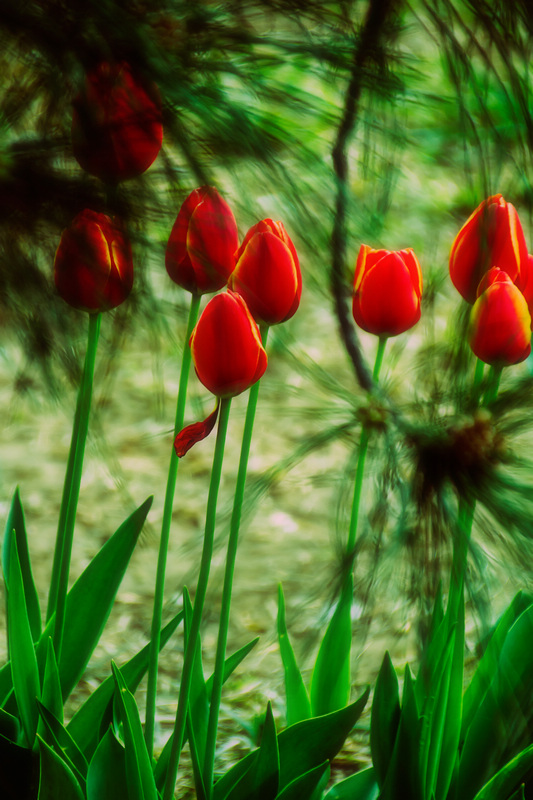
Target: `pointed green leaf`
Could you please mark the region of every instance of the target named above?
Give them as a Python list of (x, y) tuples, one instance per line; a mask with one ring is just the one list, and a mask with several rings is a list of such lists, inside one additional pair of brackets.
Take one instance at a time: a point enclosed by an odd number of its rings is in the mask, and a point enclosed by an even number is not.
[(18, 487), (13, 496), (12, 502), (6, 523), (2, 554), (2, 561), (4, 572), (4, 579), (8, 585), (9, 579), (7, 572), (10, 561), (10, 550), (13, 537), (16, 539), (20, 566), (24, 587), (28, 617), (33, 641), (37, 641), (41, 633), (41, 615), (38, 595), (32, 573), (24, 515)]
[(324, 800), (377, 800), (380, 790), (375, 778), (375, 773), (373, 767), (369, 767), (356, 773), (334, 785), (325, 796)]
[(87, 800), (116, 800), (127, 797), (127, 781), (125, 749), (115, 736), (110, 727), (101, 739), (89, 765), (87, 777)]
[(43, 686), (41, 702), (62, 724), (63, 721), (63, 706), (60, 681), (59, 674), (53, 644), (52, 638), (49, 636), (47, 646), (47, 653), (43, 681)]
[(386, 652), (377, 680), (372, 703), (371, 716), (370, 743), (373, 764), (375, 772), (375, 778), (380, 786), (383, 786), (394, 748), (400, 717), (400, 708), (398, 679), (388, 652)]
[(313, 716), (322, 716), (345, 706), (349, 701), (351, 684), (350, 675), (350, 656), (352, 636), (351, 625), (351, 610), (353, 598), (353, 578), (351, 573), (344, 584), (342, 592), (321, 644), (313, 672), (310, 695)]
[[(189, 713), (194, 736), (194, 744), (199, 766), (204, 764), (207, 731), (209, 715), (209, 704), (202, 662), (201, 636), (198, 636), (195, 649), (195, 653), (192, 671), (189, 698)], [(183, 593), (185, 616), (185, 647), (187, 647), (188, 635), (193, 612), (192, 604), (186, 586)]]
[(278, 587), (278, 609), (277, 626), (280, 651), (284, 672), (287, 715), (287, 722), (288, 726), (305, 719), (312, 717), (309, 697), (288, 636), (285, 617), (285, 603), (281, 583)]
[[(111, 719), (110, 709), (115, 691), (114, 677), (110, 674), (88, 698), (67, 725), (67, 729), (87, 759), (91, 759), (98, 744), (99, 732), (103, 725), (109, 726)], [(125, 664), (120, 669), (129, 690), (134, 693), (145, 674), (148, 668), (149, 658), (149, 643)], [(182, 610), (161, 630), (160, 649), (164, 647), (178, 626), (184, 616)]]
[(483, 786), (481, 790), (475, 796), (474, 800), (507, 800), (519, 782), (524, 781), (533, 767), (533, 745), (530, 745), (518, 754), (493, 776), (491, 780)]
[(329, 761), (326, 761), (300, 776), (286, 786), (277, 796), (276, 800), (302, 800), (302, 798), (308, 798), (314, 800), (321, 797), (329, 779), (330, 769)]
[(276, 730), (270, 701), (267, 708), (261, 744), (251, 767), (227, 796), (227, 800), (274, 800), (278, 793), (280, 770), (280, 764)]
[(129, 691), (122, 675), (117, 666), (112, 661), (112, 669), (116, 684), (116, 697), (119, 708), (124, 734), (127, 781), (129, 800), (158, 800), (158, 795), (151, 766), (151, 761), (147, 751), (138, 710), (134, 697)]
[[(346, 738), (361, 714), (368, 699), (370, 689), (368, 688), (355, 703), (330, 714), (297, 723), (278, 734), (278, 743), (280, 763), (280, 792), (293, 781), (326, 760), (331, 761), (342, 747)], [(252, 767), (259, 750), (254, 750), (242, 759), (214, 784), (213, 800), (224, 800), (242, 777)]]
[(18, 741), (21, 732), (21, 728), (19, 719), (3, 709), (0, 709), (0, 735), (15, 743)]
[(18, 555), (17, 539), (13, 537), (10, 547), (9, 578), (8, 593), (8, 641), (11, 660), (12, 681), (25, 737), (25, 743), (31, 747), (34, 741), (39, 717), (37, 706), (37, 699), (40, 695), (40, 683), (36, 656), (25, 602), (24, 587)]
[(70, 769), (76, 777), (81, 787), (84, 788), (87, 774), (88, 766), (86, 759), (79, 749), (67, 730), (59, 720), (42, 703), (38, 703), (39, 711), (47, 732), (46, 743), (50, 744), (62, 757)]
[(403, 800), (407, 797), (411, 800), (423, 800), (423, 788), (419, 762), (421, 727), (422, 722), (417, 707), (414, 682), (408, 665), (406, 665), (402, 698), (401, 714), (394, 749), (380, 797), (380, 800)]
[[(151, 496), (122, 524), (92, 560), (70, 590), (67, 597), (64, 635), (59, 666), (63, 699), (66, 700), (79, 680), (98, 642), (113, 605), (115, 597), (134, 549), (152, 502)], [(54, 620), (53, 617), (38, 643), (38, 652), (39, 662), (43, 663), (46, 656), (46, 642), (50, 634)]]
[(74, 775), (62, 758), (38, 736), (40, 756), (40, 776), (38, 800), (74, 800), (84, 800), (84, 795)]

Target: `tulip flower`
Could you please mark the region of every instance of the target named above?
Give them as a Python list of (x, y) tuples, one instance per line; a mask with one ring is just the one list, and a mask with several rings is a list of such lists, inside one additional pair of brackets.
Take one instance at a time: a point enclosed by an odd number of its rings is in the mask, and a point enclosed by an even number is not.
[(117, 182), (138, 176), (147, 170), (156, 158), (162, 145), (163, 133), (160, 101), (157, 89), (154, 85), (142, 82), (134, 75), (130, 66), (124, 62), (113, 64), (103, 62), (87, 74), (84, 88), (74, 100), (71, 132), (74, 157), (85, 171), (103, 180)]
[(532, 328), (533, 326), (533, 255), (529, 254), (525, 263), (525, 269), (522, 268), (520, 288), (528, 306), (529, 312), (532, 317)]
[(410, 329), (421, 318), (420, 299), (422, 291), (422, 276), (419, 262), (411, 248), (399, 251), (373, 250), (367, 245), (362, 245), (359, 252), (355, 270), (353, 304), (353, 313), (356, 323), (364, 330), (384, 338), (397, 335)]
[(202, 294), (214, 292), (225, 286), (235, 266), (235, 256), (238, 245), (238, 234), (236, 222), (230, 207), (214, 187), (204, 186), (194, 190), (186, 199), (182, 205), (172, 229), (167, 245), (165, 263), (167, 271), (172, 280), (193, 294)]
[(121, 304), (128, 296), (131, 290), (133, 281), (133, 269), (130, 245), (118, 224), (105, 214), (86, 209), (75, 217), (70, 226), (63, 231), (54, 261), (54, 275), (56, 288), (63, 299), (75, 308), (94, 313), (111, 309)]
[(258, 323), (270, 326), (288, 320), (296, 311), (300, 301), (302, 286), (302, 280), (296, 251), (282, 223), (264, 219), (250, 229), (237, 253), (237, 264), (229, 279), (229, 287), (244, 298), (252, 315)]
[(508, 274), (512, 282), (521, 288), (522, 274), (528, 254), (523, 230), (516, 210), (512, 204), (506, 202), (501, 194), (496, 194), (481, 203), (460, 230), (451, 248), (449, 268), (452, 282), (461, 295), (470, 303), (476, 302), (478, 284), (491, 267), (496, 267)]
[(531, 351), (531, 318), (525, 298), (506, 272), (496, 267), (489, 270), (479, 285), (478, 297), (472, 309), (469, 330), (469, 343), (475, 355), (484, 362), (498, 367), (515, 364), (525, 360)]

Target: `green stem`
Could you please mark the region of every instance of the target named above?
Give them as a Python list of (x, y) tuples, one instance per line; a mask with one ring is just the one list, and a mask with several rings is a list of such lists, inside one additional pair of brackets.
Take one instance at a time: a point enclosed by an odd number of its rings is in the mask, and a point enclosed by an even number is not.
[(489, 372), (488, 385), (483, 400), (483, 405), (486, 406), (490, 405), (495, 399), (497, 395), (502, 373), (502, 367), (491, 366)]
[[(228, 542), (218, 636), (206, 742), (203, 778), (208, 800), (212, 794), (216, 740), (225, 664), (233, 580), (243, 503), (249, 455), (260, 386), (259, 380), (250, 389), (242, 441), (239, 465)], [(266, 346), (268, 335), (268, 327), (261, 329), (263, 346)]]
[[(351, 559), (355, 547), (361, 496), (364, 474), (365, 463), (369, 439), (369, 432), (367, 426), (363, 425), (361, 432), (352, 505), (347, 544), (347, 551)], [(378, 382), (380, 372), (383, 360), (383, 356), (387, 341), (387, 337), (380, 337), (377, 350), (373, 372), (373, 379), (374, 383)]]
[[(167, 559), (174, 498), (179, 461), (172, 444), (166, 489), (155, 585), (149, 656), (146, 705), (145, 732), (145, 741), (150, 758), (152, 758), (155, 728), (155, 715), (157, 688), (157, 679), (161, 632), (163, 601)], [(182, 359), (174, 428), (174, 438), (183, 427), (188, 383), (191, 361), (191, 351), (188, 343), (198, 317), (201, 296), (192, 294)]]
[(203, 549), (190, 630), (185, 653), (179, 696), (167, 773), (163, 796), (163, 800), (172, 800), (179, 766), (179, 759), (183, 743), (188, 707), (194, 657), (206, 593), (213, 551), (217, 501), (221, 475), (225, 441), (232, 398), (223, 398), (221, 402), (218, 425), (218, 429), (212, 468), (206, 514)]
[(56, 661), (60, 661), (66, 607), (66, 600), (75, 522), (78, 502), (91, 405), (94, 370), (101, 320), (101, 313), (89, 314), (88, 341), (83, 373), (78, 395), (71, 444), (65, 480), (57, 539), (49, 607), (49, 618), (55, 613), (55, 618), (53, 639)]
[(481, 386), (485, 364), (482, 360), (478, 358), (476, 364), (474, 376), (473, 387), (473, 393), (474, 403), (475, 407), (477, 407), (481, 398)]

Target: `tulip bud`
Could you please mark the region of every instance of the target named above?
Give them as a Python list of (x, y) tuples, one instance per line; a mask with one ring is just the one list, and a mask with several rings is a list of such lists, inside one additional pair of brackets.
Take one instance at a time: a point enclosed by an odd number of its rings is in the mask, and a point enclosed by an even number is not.
[(395, 336), (408, 330), (421, 318), (420, 299), (422, 291), (422, 275), (419, 263), (412, 249), (398, 251), (374, 250), (366, 245), (362, 245), (359, 252), (355, 270), (353, 304), (353, 313), (356, 323), (365, 331), (384, 337)]
[(111, 64), (104, 62), (87, 74), (84, 88), (74, 100), (71, 134), (74, 157), (85, 171), (103, 180), (117, 182), (138, 176), (147, 170), (157, 157), (162, 144), (163, 134), (160, 98), (156, 86), (142, 83), (132, 74), (131, 68), (127, 63)]
[(165, 263), (167, 271), (172, 280), (193, 294), (203, 294), (217, 291), (225, 286), (235, 265), (235, 256), (238, 245), (238, 234), (236, 222), (230, 207), (214, 187), (204, 186), (194, 190), (186, 199), (182, 205), (172, 229), (167, 245)]
[(507, 273), (497, 268), (491, 268), (479, 284), (478, 297), (471, 311), (469, 331), (469, 343), (475, 355), (486, 363), (497, 366), (511, 365), (523, 361), (531, 352), (531, 319), (526, 301)]
[(282, 223), (266, 219), (255, 225), (250, 229), (237, 253), (237, 263), (228, 283), (229, 287), (244, 298), (252, 315), (258, 323), (272, 325), (285, 321), (294, 315), (299, 305), (302, 288), (302, 280), (296, 251)]
[(131, 248), (121, 228), (105, 214), (86, 209), (75, 217), (70, 226), (63, 231), (55, 256), (54, 267), (55, 284), (61, 297), (73, 307), (93, 313), (111, 309), (119, 305), (129, 296), (133, 282), (133, 270)]
[(527, 303), (529, 312), (532, 317), (532, 329), (533, 327), (533, 255), (528, 254), (525, 264), (525, 269), (522, 268), (520, 289)]
[(505, 201), (501, 194), (496, 194), (481, 203), (460, 230), (451, 248), (449, 269), (452, 282), (461, 295), (470, 303), (475, 303), (478, 285), (485, 274), (491, 267), (497, 267), (507, 273), (512, 281), (521, 287), (521, 271), (527, 258), (527, 248), (523, 231), (517, 212), (513, 205)]
[(209, 391), (218, 397), (232, 397), (243, 392), (261, 378), (267, 366), (267, 356), (262, 344), (258, 328), (243, 299), (232, 291), (214, 296), (206, 306), (194, 330), (190, 340), (191, 351), (195, 369), (199, 379)]

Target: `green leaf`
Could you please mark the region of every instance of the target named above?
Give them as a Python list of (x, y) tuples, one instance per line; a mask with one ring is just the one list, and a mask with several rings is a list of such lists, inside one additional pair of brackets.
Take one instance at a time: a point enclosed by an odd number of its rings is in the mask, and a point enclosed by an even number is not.
[(101, 739), (89, 765), (87, 777), (87, 800), (118, 800), (127, 796), (127, 781), (125, 749), (115, 736), (110, 727)]
[(411, 800), (423, 800), (423, 789), (419, 761), (421, 730), (422, 721), (418, 711), (414, 684), (408, 664), (406, 665), (402, 698), (401, 716), (393, 752), (382, 791), (380, 795), (380, 800), (403, 800), (407, 797)]
[[(259, 641), (259, 636), (241, 648), (225, 660), (223, 679), (224, 684), (236, 668)], [(165, 745), (159, 757), (154, 772), (157, 786), (160, 792), (164, 785), (166, 777), (170, 752), (172, 741), (171, 735)], [(212, 693), (213, 675), (206, 680), (206, 686), (208, 697)]]
[(38, 708), (47, 731), (48, 735), (46, 741), (51, 746), (58, 752), (76, 777), (80, 785), (84, 788), (88, 769), (87, 761), (63, 724), (42, 703), (38, 703)]
[(370, 744), (376, 780), (380, 787), (383, 786), (394, 748), (401, 712), (399, 697), (398, 679), (388, 652), (386, 651), (377, 680), (372, 703), (371, 715)]
[(280, 764), (276, 730), (270, 701), (267, 708), (261, 744), (251, 767), (234, 787), (227, 796), (227, 800), (275, 800), (278, 793), (280, 770)]
[[(98, 642), (113, 605), (115, 597), (134, 549), (152, 502), (151, 496), (122, 524), (92, 560), (69, 592), (67, 598), (64, 635), (59, 666), (63, 700), (66, 700), (81, 677), (94, 649)], [(54, 619), (53, 617), (37, 645), (39, 661), (44, 660), (43, 655)]]
[(334, 785), (326, 795), (324, 800), (377, 800), (379, 793), (379, 787), (376, 781), (376, 775), (373, 767), (369, 767), (356, 773)]
[(18, 741), (21, 732), (21, 728), (19, 719), (3, 709), (0, 709), (0, 735), (15, 743)]
[(302, 798), (310, 798), (310, 800), (321, 797), (329, 779), (330, 769), (329, 761), (326, 761), (300, 776), (286, 786), (277, 796), (276, 800), (302, 800)]
[(62, 723), (63, 721), (63, 706), (61, 688), (59, 675), (52, 638), (49, 637), (47, 645), (47, 654), (44, 673), (41, 703)]
[(158, 795), (152, 771), (150, 758), (147, 751), (138, 710), (134, 697), (129, 691), (122, 675), (117, 666), (112, 661), (112, 669), (116, 684), (116, 698), (118, 705), (124, 733), (126, 769), (129, 800), (158, 800)]
[(285, 615), (285, 603), (281, 583), (278, 587), (278, 606), (277, 627), (280, 652), (284, 670), (287, 717), (288, 726), (312, 716), (310, 700), (288, 636)]
[(533, 745), (530, 745), (518, 754), (493, 776), (491, 780), (483, 786), (481, 790), (475, 796), (474, 800), (507, 800), (519, 782), (523, 781), (533, 767)]
[[(108, 727), (111, 720), (111, 706), (115, 689), (115, 680), (110, 674), (88, 698), (67, 725), (67, 729), (87, 759), (91, 759), (98, 744), (99, 732), (104, 724)], [(148, 668), (149, 658), (149, 643), (125, 664), (120, 669), (129, 690), (134, 693), (145, 674)], [(178, 626), (184, 616), (182, 610), (161, 630), (160, 648), (164, 647)]]
[(84, 795), (73, 773), (61, 757), (38, 736), (40, 759), (40, 774), (39, 791), (37, 800), (73, 800), (84, 800)]
[[(278, 734), (278, 742), (280, 765), (280, 779), (279, 792), (283, 791), (289, 784), (310, 770), (322, 764), (326, 760), (331, 761), (341, 748), (363, 710), (368, 699), (370, 690), (368, 687), (361, 697), (351, 705), (327, 715), (299, 722)], [(213, 800), (224, 800), (242, 777), (252, 766), (258, 755), (258, 750), (254, 750), (242, 759), (214, 784)]]
[(23, 580), (18, 555), (17, 539), (13, 537), (10, 548), (8, 595), (8, 641), (11, 660), (11, 670), (15, 696), (24, 732), (25, 742), (30, 748), (34, 742), (39, 717), (37, 705), (37, 700), (41, 692), (37, 661), (26, 606)]
[(533, 638), (533, 606), (529, 606), (519, 617), (509, 630), (504, 640), (491, 684), (473, 717), (463, 745), (455, 789), (457, 796), (467, 800), (475, 795), (488, 780), (530, 742), (530, 731), (533, 718), (533, 705), (531, 699), (531, 687), (533, 683), (533, 650), (530, 645)]
[(489, 688), (496, 670), (502, 647), (509, 630), (519, 617), (531, 604), (531, 596), (519, 592), (513, 599), (496, 626), (471, 681), (464, 694), (463, 703), (463, 714), (461, 734), (461, 740), (464, 741), (469, 726)]
[(352, 635), (351, 626), (351, 610), (353, 598), (353, 578), (350, 573), (344, 584), (338, 604), (334, 612), (322, 641), (316, 661), (311, 682), (310, 698), (313, 716), (320, 716), (345, 707), (349, 701), (350, 693), (350, 656)]
[[(198, 635), (196, 644), (191, 679), (189, 699), (189, 712), (194, 738), (195, 748), (199, 765), (204, 765), (207, 730), (209, 715), (209, 703), (202, 662), (201, 639)], [(189, 637), (189, 630), (193, 612), (192, 604), (186, 586), (183, 593), (185, 616), (185, 648)]]
[(9, 574), (10, 552), (12, 540), (16, 539), (19, 560), (23, 583), (29, 622), (33, 641), (37, 641), (41, 633), (41, 614), (38, 596), (32, 573), (24, 515), (18, 487), (13, 496), (12, 502), (6, 523), (2, 554), (2, 560), (5, 583), (9, 584)]

